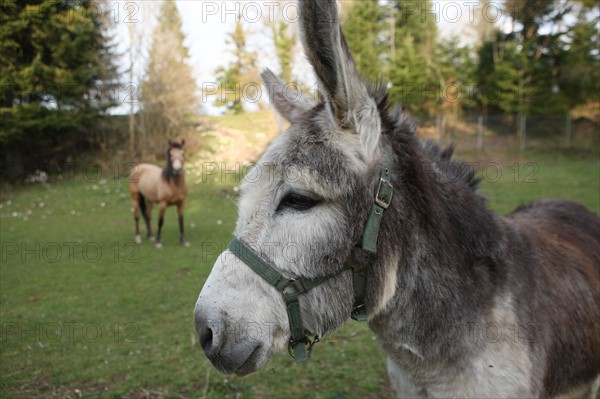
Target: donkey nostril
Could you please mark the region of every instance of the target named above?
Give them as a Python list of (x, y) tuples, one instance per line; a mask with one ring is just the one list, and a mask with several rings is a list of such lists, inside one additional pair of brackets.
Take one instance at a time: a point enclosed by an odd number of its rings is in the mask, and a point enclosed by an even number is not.
[(201, 332), (200, 337), (200, 344), (202, 348), (205, 352), (209, 351), (212, 347), (213, 341), (213, 331), (208, 327), (204, 327)]
[(195, 312), (195, 325), (198, 337), (199, 343), (205, 355), (210, 359), (212, 359), (218, 355), (223, 344), (224, 338), (223, 330), (225, 325), (223, 321), (212, 319), (208, 319), (202, 315), (198, 308)]

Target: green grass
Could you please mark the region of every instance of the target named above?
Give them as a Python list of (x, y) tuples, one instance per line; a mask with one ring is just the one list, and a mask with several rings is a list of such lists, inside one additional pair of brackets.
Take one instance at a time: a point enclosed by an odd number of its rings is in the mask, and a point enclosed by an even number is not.
[[(197, 296), (217, 256), (212, 250), (213, 243), (223, 246), (230, 240), (237, 214), (234, 202), (221, 194), (223, 189), (232, 185), (215, 183), (192, 185), (186, 213), (186, 228), (193, 247), (183, 248), (178, 245), (178, 231), (175, 208), (168, 209), (163, 236), (164, 249), (158, 251), (147, 240), (139, 247), (133, 245), (133, 223), (130, 211), (131, 206), (125, 182), (109, 180), (105, 182), (80, 180), (40, 186), (27, 186), (3, 195), (0, 212), (0, 233), (2, 244), (0, 276), (0, 397), (112, 397), (126, 395), (132, 397), (316, 397), (331, 398), (392, 396), (385, 370), (385, 361), (372, 334), (363, 323), (348, 322), (341, 331), (317, 345), (310, 362), (299, 365), (286, 355), (278, 355), (260, 372), (244, 378), (220, 375), (203, 356), (197, 344), (192, 315)], [(518, 205), (541, 197), (557, 197), (577, 200), (600, 214), (599, 164), (597, 159), (561, 154), (531, 154), (519, 161), (521, 173), (517, 179), (506, 161), (499, 164), (503, 177), (495, 183), (495, 175), (488, 175), (482, 187), (495, 211), (506, 213)], [(532, 176), (523, 171), (526, 162), (533, 162), (538, 166)]]
[(487, 198), (490, 207), (500, 214), (506, 214), (513, 210), (516, 206), (528, 203), (535, 199), (552, 198), (558, 198), (580, 202), (594, 212), (600, 215), (600, 162), (598, 158), (577, 154), (572, 154), (557, 152), (552, 154), (533, 152), (525, 155), (517, 156), (510, 160), (480, 162), (477, 168), (478, 176), (482, 178), (482, 191)]

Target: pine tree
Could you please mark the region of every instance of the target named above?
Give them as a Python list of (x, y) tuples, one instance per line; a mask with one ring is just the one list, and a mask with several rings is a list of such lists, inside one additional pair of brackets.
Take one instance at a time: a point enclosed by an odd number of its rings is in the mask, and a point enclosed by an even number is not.
[(116, 69), (108, 32), (109, 23), (91, 2), (58, 2), (54, 0), (28, 1), (5, 0), (0, 3), (0, 96), (0, 143), (17, 142), (38, 142), (49, 147), (64, 134), (81, 133), (90, 133), (106, 110), (116, 104), (112, 94), (116, 85)]
[(227, 110), (236, 114), (243, 113), (243, 97), (254, 98), (258, 87), (259, 78), (258, 69), (256, 65), (256, 53), (248, 49), (246, 38), (246, 33), (241, 23), (237, 23), (233, 31), (228, 35), (227, 44), (232, 45), (232, 50), (233, 60), (228, 67), (221, 66), (216, 70), (219, 93), (218, 98), (215, 102), (215, 106), (226, 106)]
[(439, 41), (436, 50), (435, 58), (445, 82), (444, 86), (441, 91), (444, 111), (457, 115), (460, 109), (471, 108), (475, 106), (471, 93), (472, 89), (471, 84), (475, 78), (476, 62), (475, 57), (471, 57), (471, 47), (460, 44), (460, 40), (456, 35), (447, 39)]
[(292, 82), (293, 78), (292, 74), (293, 62), (293, 52), (296, 42), (296, 35), (289, 23), (283, 20), (275, 22), (271, 27), (276, 54), (280, 64), (281, 73), (280, 75), (284, 82)]
[(161, 6), (156, 28), (153, 33), (148, 65), (146, 71), (146, 78), (142, 86), (142, 105), (145, 122), (147, 139), (150, 139), (148, 148), (153, 148), (156, 142), (165, 138), (179, 135), (185, 127), (189, 117), (197, 113), (199, 109), (199, 103), (197, 95), (197, 88), (192, 69), (188, 64), (189, 52), (184, 43), (181, 18), (174, 1), (166, 0)]
[[(597, 82), (593, 60), (596, 52), (593, 48), (593, 38), (596, 33), (592, 22), (586, 27), (581, 18), (593, 4), (587, 0), (567, 2), (556, 0), (533, 0), (526, 2), (505, 2), (506, 10), (513, 19), (513, 30), (505, 33), (498, 32), (494, 40), (484, 43), (479, 52), (478, 81), (479, 87), (486, 90), (480, 90), (480, 98), (482, 105), (499, 111), (526, 115), (530, 114), (549, 115), (564, 113), (571, 107), (583, 99), (578, 96), (583, 85), (594, 89), (593, 82)], [(581, 10), (579, 22), (572, 28), (567, 22), (567, 16), (572, 14), (578, 6)], [(578, 71), (576, 77), (571, 73)], [(583, 97), (587, 96), (585, 89)]]
[(568, 35), (568, 46), (559, 64), (559, 81), (571, 108), (589, 101), (597, 101), (600, 90), (600, 34), (597, 28), (600, 24), (600, 13), (589, 13), (587, 8), (583, 8), (579, 11), (577, 22)]
[(371, 81), (383, 80), (385, 70), (384, 64), (387, 47), (382, 39), (382, 33), (385, 28), (385, 16), (384, 9), (381, 5), (378, 0), (353, 0), (345, 12), (344, 23), (344, 31), (346, 39), (351, 50), (359, 72)]
[(437, 45), (437, 27), (432, 2), (428, 0), (416, 2), (408, 2), (401, 0), (390, 0), (388, 5), (389, 15), (393, 16), (394, 21), (389, 32), (390, 52), (390, 62), (388, 76), (392, 85), (390, 92), (392, 99), (401, 103), (414, 113), (432, 113), (441, 103), (440, 91), (445, 82), (440, 66), (434, 55)]

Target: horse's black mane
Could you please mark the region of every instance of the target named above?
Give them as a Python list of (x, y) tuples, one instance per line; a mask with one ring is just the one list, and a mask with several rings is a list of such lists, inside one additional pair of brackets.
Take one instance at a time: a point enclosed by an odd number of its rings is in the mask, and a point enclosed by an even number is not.
[(170, 153), (168, 151), (167, 154), (167, 159), (166, 166), (163, 168), (162, 173), (162, 177), (166, 180), (164, 181), (170, 182), (173, 178), (173, 169), (171, 163), (170, 157)]
[(174, 176), (173, 171), (171, 159), (170, 150), (174, 148), (177, 149), (182, 149), (183, 147), (182, 143), (176, 142), (170, 142), (170, 144), (169, 149), (168, 149), (166, 154), (167, 160), (165, 168), (163, 168), (162, 173), (163, 178), (168, 182), (171, 182)]

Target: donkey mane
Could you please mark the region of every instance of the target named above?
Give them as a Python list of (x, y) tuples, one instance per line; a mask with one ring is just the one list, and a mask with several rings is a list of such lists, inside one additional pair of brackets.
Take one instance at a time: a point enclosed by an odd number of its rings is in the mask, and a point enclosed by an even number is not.
[[(363, 76), (362, 80), (368, 88), (369, 94), (375, 99), (382, 122), (382, 127), (383, 135), (387, 135), (391, 137), (392, 141), (399, 141), (406, 145), (406, 136), (416, 136), (416, 132), (417, 126), (413, 119), (397, 105), (390, 104), (388, 95), (386, 82), (379, 82), (374, 84), (368, 81)], [(476, 177), (474, 170), (468, 164), (461, 160), (452, 159), (455, 148), (454, 144), (444, 148), (430, 140), (420, 142), (426, 156), (435, 166), (439, 173), (453, 181), (460, 182), (464, 184), (474, 192), (477, 192), (481, 179)]]
[(452, 179), (466, 184), (473, 192), (477, 192), (481, 179), (476, 176), (474, 170), (468, 164), (461, 160), (452, 159), (455, 148), (454, 144), (443, 149), (435, 142), (429, 140), (423, 143), (423, 145), (427, 156), (436, 166), (441, 172)]

